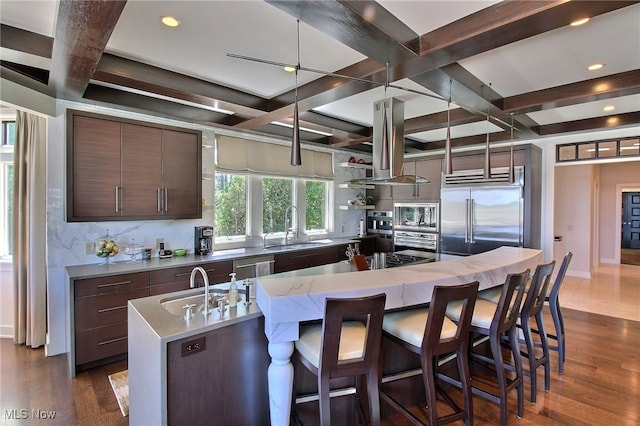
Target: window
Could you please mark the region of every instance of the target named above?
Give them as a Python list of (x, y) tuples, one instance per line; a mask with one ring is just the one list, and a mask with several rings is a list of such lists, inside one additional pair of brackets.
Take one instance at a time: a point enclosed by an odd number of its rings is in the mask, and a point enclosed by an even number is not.
[(0, 153), (0, 236), (0, 257), (5, 256), (12, 255), (13, 233), (13, 189), (14, 173), (13, 156), (15, 141), (15, 121), (2, 121)]
[[(294, 179), (265, 178), (262, 179), (263, 201), (262, 205), (263, 215), (263, 232), (273, 233), (278, 232), (285, 232), (285, 215), (287, 208), (293, 204), (293, 187)], [(295, 227), (294, 219), (291, 219), (290, 226)]]
[(328, 185), (323, 181), (306, 181), (306, 232), (324, 231), (328, 228), (327, 217)]
[(247, 232), (247, 204), (246, 177), (241, 175), (221, 174), (216, 174), (215, 183), (215, 237), (231, 239), (245, 236)]
[(264, 234), (282, 234), (286, 232), (285, 218), (289, 217), (289, 229), (297, 229), (302, 233), (328, 233), (330, 212), (329, 193), (332, 184), (326, 181), (241, 175), (233, 174), (217, 173), (215, 189), (215, 230), (216, 242), (221, 243), (248, 238), (260, 238)]

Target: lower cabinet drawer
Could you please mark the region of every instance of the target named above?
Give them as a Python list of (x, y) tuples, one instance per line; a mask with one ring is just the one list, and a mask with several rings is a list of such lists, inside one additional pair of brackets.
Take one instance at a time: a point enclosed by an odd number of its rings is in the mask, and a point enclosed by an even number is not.
[(141, 272), (139, 273), (124, 274), (86, 279), (78, 279), (74, 281), (75, 298), (78, 298), (103, 294), (116, 293), (144, 288), (147, 288), (149, 284), (149, 272)]
[(127, 327), (127, 322), (125, 322), (75, 333), (75, 364), (79, 365), (125, 353), (128, 351)]
[(107, 325), (121, 323), (127, 321), (127, 304), (128, 300), (150, 296), (148, 287), (136, 290), (119, 293), (115, 293), (81, 298), (75, 300), (75, 331), (83, 331)]

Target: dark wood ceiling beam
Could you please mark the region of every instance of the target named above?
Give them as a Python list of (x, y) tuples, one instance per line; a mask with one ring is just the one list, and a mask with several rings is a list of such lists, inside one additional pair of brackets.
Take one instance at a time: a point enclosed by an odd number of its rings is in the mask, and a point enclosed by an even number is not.
[(113, 88), (93, 84), (89, 84), (85, 94), (84, 99), (88, 101), (117, 105), (124, 110), (139, 112), (146, 112), (155, 115), (170, 118), (179, 118), (188, 122), (196, 122), (206, 124), (219, 124), (230, 117), (228, 115), (198, 107), (191, 106), (165, 100), (128, 92)]
[(53, 39), (49, 37), (22, 29), (3, 24), (0, 24), (0, 46), (4, 48), (13, 50), (33, 55), (50, 59), (52, 55)]
[[(55, 94), (46, 82), (41, 81), (41, 78), (25, 72), (24, 67), (6, 67), (7, 63), (3, 61), (0, 67), (0, 76), (3, 78), (25, 87), (27, 88), (54, 98)], [(42, 72), (46, 71), (40, 70)]]
[(58, 97), (63, 98), (68, 97), (80, 99), (83, 95), (102, 55), (108, 41), (126, 3), (127, 0), (93, 1), (60, 0), (55, 36), (53, 43), (50, 80), (49, 84), (54, 88)]
[[(484, 145), (486, 141), (486, 134), (481, 135), (477, 135), (465, 137), (451, 139), (451, 146), (454, 148), (458, 148), (472, 146)], [(495, 132), (490, 134), (490, 144), (500, 142), (504, 142), (510, 140), (510, 134), (507, 132)], [(425, 144), (425, 150), (430, 150), (445, 149), (445, 140), (440, 141), (434, 141)]]
[[(25, 65), (2, 60), (0, 60), (0, 65), (2, 66), (3, 70), (11, 70), (24, 76), (32, 79), (47, 86), (49, 78), (49, 71)], [(4, 76), (4, 71), (3, 72), (3, 78)]]
[(496, 105), (505, 112), (512, 112), (520, 114), (589, 102), (636, 94), (640, 93), (640, 69), (593, 79), (517, 95), (504, 98), (494, 101)]
[[(447, 111), (406, 119), (404, 123), (404, 131), (405, 135), (446, 128), (447, 124)], [(461, 108), (452, 108), (450, 114), (450, 125), (453, 126), (471, 123), (479, 120), (478, 116), (467, 111)]]
[(162, 96), (173, 97), (187, 101), (228, 110), (241, 115), (251, 117), (258, 116), (267, 111), (268, 103), (266, 99), (240, 91), (192, 77), (135, 61), (108, 54), (104, 54), (98, 65), (94, 76), (94, 80), (126, 87), (151, 93)]
[(420, 40), (419, 35), (375, 1), (317, 1), (265, 0), (270, 4), (299, 19), (303, 22), (341, 42), (368, 57), (377, 58), (384, 54), (385, 60), (381, 62), (400, 63), (411, 57), (417, 56), (420, 49)]
[(612, 115), (607, 117), (599, 117), (574, 121), (550, 124), (540, 126), (539, 133), (542, 136), (590, 130), (596, 130), (616, 128), (640, 124), (640, 112), (633, 112), (629, 113)]

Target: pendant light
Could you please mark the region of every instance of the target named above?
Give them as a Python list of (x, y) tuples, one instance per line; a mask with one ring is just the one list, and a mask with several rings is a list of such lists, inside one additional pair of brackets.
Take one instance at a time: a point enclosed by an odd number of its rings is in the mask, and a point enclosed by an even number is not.
[(450, 79), (450, 90), (448, 102), (447, 107), (447, 125), (445, 147), (445, 175), (449, 175), (453, 172), (452, 163), (451, 143), (450, 122), (450, 109), (452, 89), (452, 79)]
[(381, 156), (380, 165), (380, 170), (390, 170), (389, 151), (389, 139), (388, 122), (386, 110), (387, 110), (387, 89), (389, 82), (389, 64), (387, 61), (386, 66), (386, 78), (384, 90), (383, 115), (382, 126), (383, 126), (382, 131)]
[(487, 114), (487, 130), (485, 146), (485, 152), (484, 171), (483, 175), (484, 179), (491, 179), (491, 175), (490, 152), (490, 137), (489, 133), (490, 115), (490, 107), (488, 107)]
[(299, 117), (298, 96), (298, 74), (300, 67), (300, 22), (298, 18), (297, 23), (297, 64), (295, 70), (295, 82), (294, 103), (293, 126), (293, 133), (290, 164), (293, 166), (301, 166), (302, 164), (301, 156), (300, 137)]
[(513, 117), (514, 113), (510, 113), (511, 119), (510, 140), (511, 138), (510, 150), (508, 178), (510, 184), (515, 182), (514, 155), (513, 149), (514, 129), (514, 121)]

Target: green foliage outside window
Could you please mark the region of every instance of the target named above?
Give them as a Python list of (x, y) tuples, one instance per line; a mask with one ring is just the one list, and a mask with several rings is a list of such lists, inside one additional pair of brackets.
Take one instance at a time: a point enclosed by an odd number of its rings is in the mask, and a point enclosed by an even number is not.
[(215, 197), (215, 237), (244, 236), (246, 233), (246, 180), (244, 176), (223, 174), (216, 174)]
[(268, 178), (264, 177), (262, 181), (263, 187), (263, 232), (268, 233), (281, 232), (285, 232), (285, 210), (292, 204), (293, 196), (293, 179)]
[(325, 229), (325, 223), (326, 183), (317, 181), (306, 181), (306, 230), (321, 230)]

